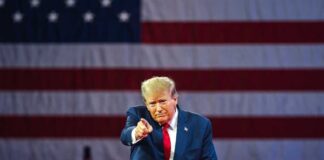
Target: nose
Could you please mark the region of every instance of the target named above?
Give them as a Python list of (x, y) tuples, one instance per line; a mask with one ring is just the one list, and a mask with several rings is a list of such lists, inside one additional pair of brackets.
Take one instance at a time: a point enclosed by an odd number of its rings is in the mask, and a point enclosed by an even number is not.
[(159, 113), (162, 112), (162, 108), (160, 104), (158, 102), (156, 107), (158, 108), (156, 108)]

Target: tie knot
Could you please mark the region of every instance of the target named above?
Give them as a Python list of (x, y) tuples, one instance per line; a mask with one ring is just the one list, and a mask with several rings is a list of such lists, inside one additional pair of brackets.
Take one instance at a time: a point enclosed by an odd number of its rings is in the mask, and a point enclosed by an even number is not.
[(167, 129), (171, 126), (167, 123), (166, 123), (162, 125), (163, 129)]

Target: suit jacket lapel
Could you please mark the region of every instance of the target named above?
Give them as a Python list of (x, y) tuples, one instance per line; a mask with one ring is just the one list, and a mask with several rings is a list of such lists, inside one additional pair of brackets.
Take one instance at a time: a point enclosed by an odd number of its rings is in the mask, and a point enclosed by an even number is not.
[(187, 120), (186, 113), (183, 111), (178, 107), (179, 114), (178, 115), (177, 133), (176, 140), (175, 152), (174, 156), (174, 160), (178, 160), (181, 159), (187, 145), (186, 145), (188, 141), (187, 139), (189, 135), (188, 134), (188, 127), (186, 122)]

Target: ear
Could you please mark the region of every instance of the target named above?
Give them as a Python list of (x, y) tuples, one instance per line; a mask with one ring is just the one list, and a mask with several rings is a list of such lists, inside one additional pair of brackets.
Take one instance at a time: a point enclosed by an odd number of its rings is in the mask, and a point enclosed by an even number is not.
[(178, 96), (174, 96), (172, 99), (174, 100), (177, 105), (178, 103)]

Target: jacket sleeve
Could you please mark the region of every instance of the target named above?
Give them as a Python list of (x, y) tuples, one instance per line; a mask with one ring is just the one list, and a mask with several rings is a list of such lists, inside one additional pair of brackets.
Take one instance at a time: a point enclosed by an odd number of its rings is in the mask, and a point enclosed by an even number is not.
[(212, 128), (211, 123), (208, 119), (208, 121), (205, 131), (203, 142), (203, 151), (201, 159), (206, 160), (217, 160), (217, 156), (216, 153), (212, 140)]
[(123, 144), (128, 146), (132, 145), (132, 139), (131, 134), (132, 130), (136, 127), (137, 123), (140, 119), (136, 112), (134, 108), (130, 108), (127, 112), (127, 118), (125, 126), (122, 131), (121, 134), (120, 139)]

